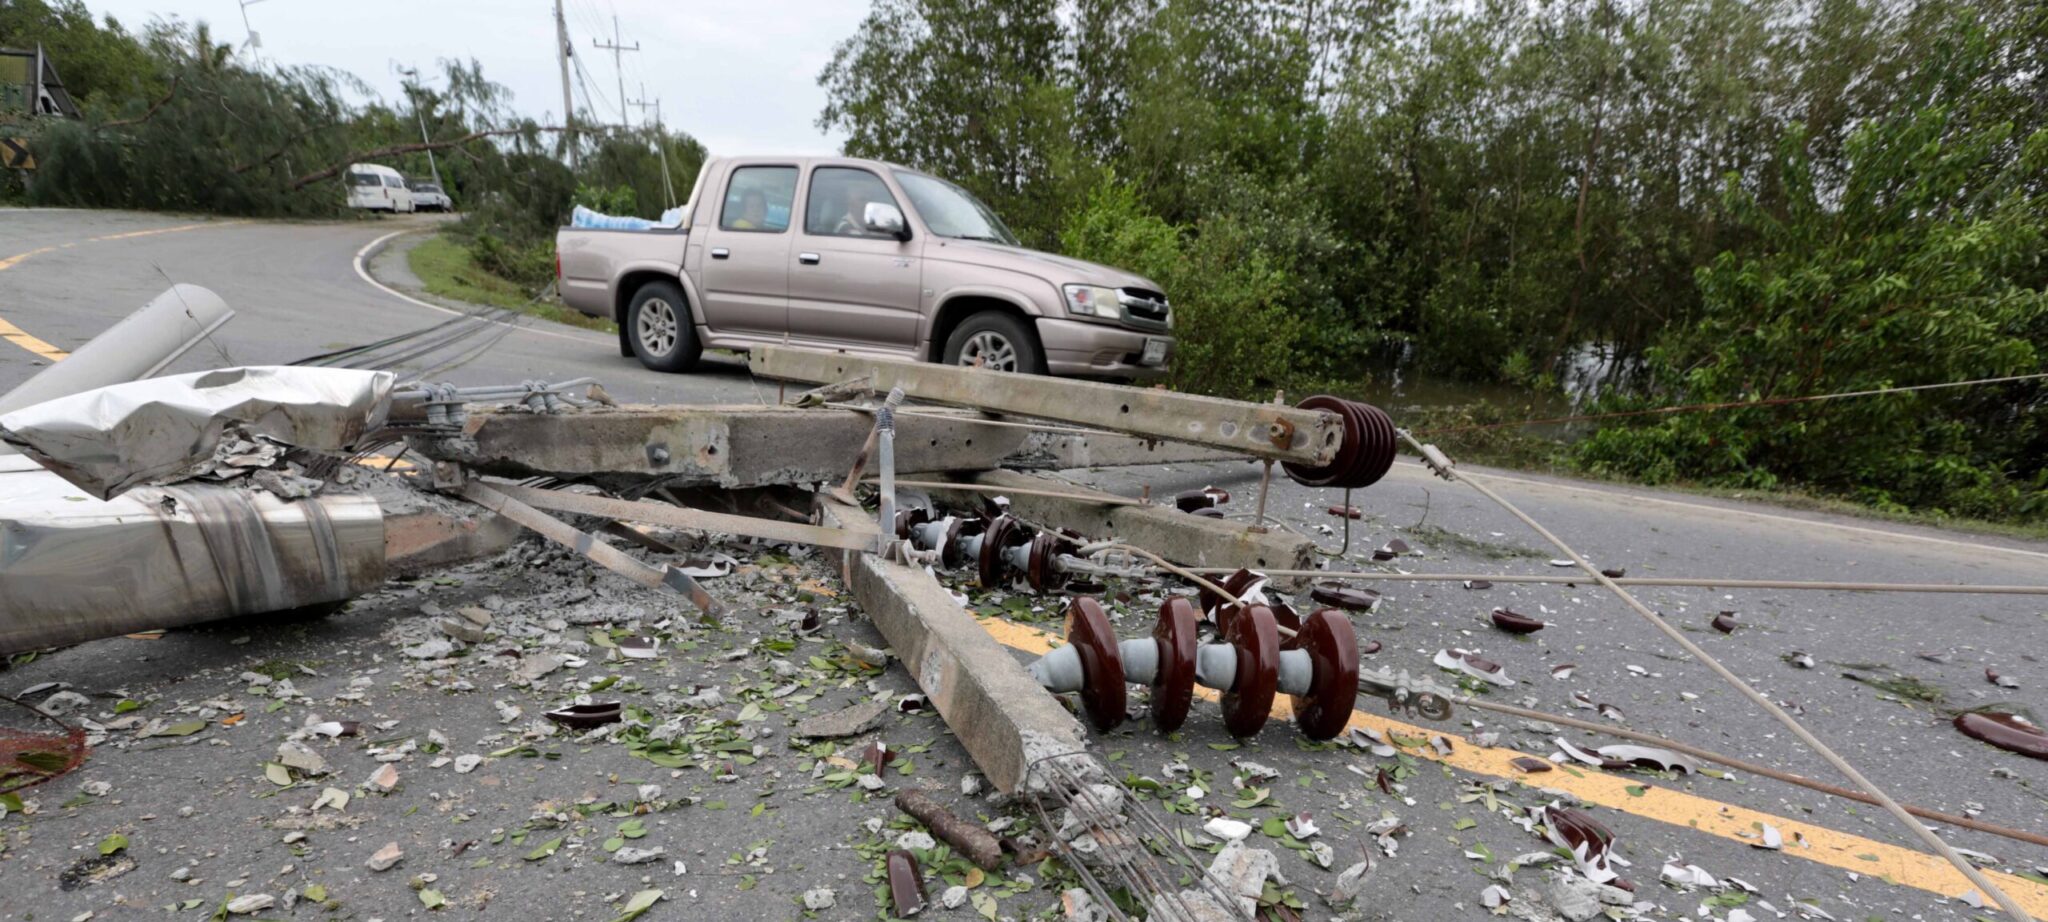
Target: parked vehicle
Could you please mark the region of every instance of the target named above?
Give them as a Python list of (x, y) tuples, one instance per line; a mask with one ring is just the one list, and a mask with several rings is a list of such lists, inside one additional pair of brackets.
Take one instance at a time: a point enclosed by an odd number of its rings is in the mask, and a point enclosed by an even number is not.
[(348, 192), (348, 208), (395, 213), (410, 213), (416, 210), (412, 193), (407, 186), (403, 175), (394, 169), (376, 164), (351, 164), (345, 175)]
[(1130, 379), (1162, 374), (1172, 352), (1170, 306), (1158, 285), (1123, 270), (1026, 249), (988, 206), (947, 180), (892, 164), (847, 158), (714, 157), (702, 168), (679, 227), (626, 230), (564, 227), (557, 234), (557, 272), (563, 301), (575, 310), (618, 322), (621, 353), (660, 371), (688, 371), (706, 347), (745, 351), (756, 344), (783, 344), (1036, 373)]
[(439, 184), (431, 180), (411, 179), (405, 183), (410, 192), (415, 209), (419, 211), (447, 212), (452, 210), (452, 201)]

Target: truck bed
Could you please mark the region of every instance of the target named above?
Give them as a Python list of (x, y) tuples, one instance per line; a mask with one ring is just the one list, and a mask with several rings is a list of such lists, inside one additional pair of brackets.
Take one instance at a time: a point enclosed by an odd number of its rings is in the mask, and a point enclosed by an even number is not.
[(628, 272), (659, 271), (673, 277), (679, 274), (688, 241), (688, 227), (641, 230), (596, 229), (564, 227), (557, 231), (556, 250), (560, 265), (560, 293), (566, 306), (592, 316), (613, 319), (613, 285)]

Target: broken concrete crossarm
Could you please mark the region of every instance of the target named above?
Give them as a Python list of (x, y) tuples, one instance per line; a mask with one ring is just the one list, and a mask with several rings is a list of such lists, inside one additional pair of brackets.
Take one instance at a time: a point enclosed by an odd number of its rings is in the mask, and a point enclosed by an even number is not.
[(879, 393), (899, 387), (913, 400), (969, 406), (989, 411), (1106, 429), (1130, 434), (1228, 449), (1252, 456), (1310, 464), (1326, 464), (1335, 458), (1344, 441), (1344, 423), (1338, 414), (1129, 386), (1003, 373), (920, 362), (851, 356), (839, 353), (770, 346), (750, 350), (750, 368), (761, 377), (825, 384), (865, 376)]
[(289, 446), (328, 451), (344, 449), (383, 423), (395, 378), (390, 373), (326, 368), (261, 366), (223, 369), (113, 385), (49, 400), (0, 416), (0, 438), (90, 495), (105, 500), (143, 483), (164, 482), (212, 462), (230, 427)]

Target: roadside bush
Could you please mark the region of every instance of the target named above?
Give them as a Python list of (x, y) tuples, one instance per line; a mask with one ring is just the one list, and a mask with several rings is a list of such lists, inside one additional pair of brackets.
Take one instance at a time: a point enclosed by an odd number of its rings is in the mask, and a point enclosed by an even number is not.
[(1230, 217), (1208, 218), (1191, 229), (1178, 228), (1145, 211), (1132, 188), (1106, 173), (1068, 220), (1060, 235), (1061, 247), (1069, 255), (1123, 268), (1155, 280), (1165, 289), (1174, 304), (1176, 356), (1171, 367), (1175, 388), (1230, 397), (1270, 397), (1271, 388), (1292, 383), (1297, 367), (1290, 359), (1305, 327), (1292, 308), (1298, 293), (1293, 278), (1256, 238), (1252, 224)]
[(480, 268), (496, 276), (512, 281), (529, 290), (537, 290), (554, 279), (552, 244), (514, 245), (486, 230), (475, 235), (468, 248), (472, 261)]
[[(2048, 173), (2048, 129), (2017, 140), (2009, 123), (1979, 121), (1951, 106), (1933, 105), (1916, 113), (1871, 123), (1848, 141), (1849, 173), (1832, 188), (1806, 158), (1804, 133), (1791, 131), (1783, 144), (1784, 205), (1768, 209), (1737, 187), (1728, 194), (1729, 209), (1758, 236), (1757, 246), (1722, 254), (1697, 274), (1703, 309), (1699, 323), (1669, 330), (1647, 356), (1655, 387), (1648, 393), (1607, 407), (1768, 399), (2029, 374), (2042, 371), (2048, 339), (2048, 241), (2042, 226), (2048, 203), (2038, 179)], [(2048, 388), (2025, 382), (1827, 402), (1659, 417), (1656, 422), (1608, 427), (1577, 446), (1577, 462), (1590, 470), (1653, 481), (1682, 480), (1745, 487), (1796, 483), (1881, 508), (1910, 508), (1990, 519), (2019, 519), (2048, 507)], [(2019, 157), (1996, 156), (2017, 144)]]

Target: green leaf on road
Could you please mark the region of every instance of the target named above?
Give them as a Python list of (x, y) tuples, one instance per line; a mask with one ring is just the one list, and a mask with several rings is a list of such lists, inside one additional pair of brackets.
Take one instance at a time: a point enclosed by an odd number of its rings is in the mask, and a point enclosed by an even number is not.
[(624, 907), (621, 915), (611, 922), (631, 922), (646, 912), (664, 897), (664, 891), (657, 889), (649, 889), (636, 892)]
[(281, 764), (267, 761), (264, 765), (264, 773), (266, 778), (273, 783), (281, 787), (290, 786), (293, 782), (287, 767)]
[(46, 774), (55, 774), (63, 771), (71, 764), (70, 756), (62, 752), (42, 751), (30, 751), (15, 756), (18, 762), (36, 771)]
[(206, 728), (208, 722), (200, 719), (173, 724), (155, 733), (156, 736), (177, 737), (189, 736)]
[(132, 699), (121, 699), (114, 707), (114, 713), (121, 714), (140, 709), (143, 705), (142, 702)]
[(110, 856), (128, 847), (129, 841), (125, 835), (115, 833), (107, 836), (98, 843), (97, 849), (101, 856)]
[(554, 854), (566, 842), (566, 836), (555, 838), (544, 843), (525, 856), (525, 860), (536, 861), (544, 859)]
[(420, 890), (418, 897), (421, 903), (429, 910), (436, 910), (446, 906), (446, 901), (443, 895), (436, 889), (429, 888)]

